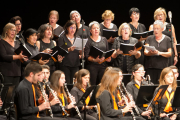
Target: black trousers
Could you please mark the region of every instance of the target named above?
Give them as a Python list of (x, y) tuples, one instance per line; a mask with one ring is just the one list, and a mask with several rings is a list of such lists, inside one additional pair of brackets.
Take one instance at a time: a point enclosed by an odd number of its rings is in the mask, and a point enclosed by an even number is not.
[(79, 69), (79, 67), (71, 67), (65, 66), (61, 66), (60, 69), (62, 71), (65, 73), (65, 78), (67, 83), (69, 84), (73, 84), (73, 79), (74, 75)]
[(48, 117), (41, 117), (39, 118), (35, 117), (31, 117), (26, 120), (69, 120), (65, 118), (53, 117), (54, 118)]
[[(98, 118), (96, 113), (94, 112), (90, 114), (89, 115), (86, 111), (86, 120), (97, 120)], [(84, 120), (84, 113), (81, 113), (81, 116), (83, 120)], [(78, 115), (76, 115), (72, 117), (79, 119), (79, 116)]]
[(150, 68), (146, 69), (146, 75), (150, 75), (151, 79), (151, 82), (155, 84), (159, 84), (159, 80), (162, 69), (161, 69)]
[(89, 69), (90, 75), (90, 81), (92, 85), (96, 85), (100, 83), (101, 80), (103, 75), (106, 68), (106, 66), (99, 64), (91, 64), (87, 65), (87, 67), (88, 71)]

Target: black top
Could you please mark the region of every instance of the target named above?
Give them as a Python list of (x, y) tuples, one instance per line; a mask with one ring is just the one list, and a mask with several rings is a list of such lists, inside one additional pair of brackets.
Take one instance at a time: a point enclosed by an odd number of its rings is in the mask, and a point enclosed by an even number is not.
[[(50, 40), (50, 43), (45, 43), (41, 40), (39, 40), (40, 42), (40, 52), (41, 52), (48, 48), (51, 49), (55, 46), (54, 43), (54, 41), (52, 40)], [(52, 58), (50, 58), (49, 62), (45, 65), (48, 65), (50, 68), (50, 70), (55, 70), (55, 64)]]
[[(106, 28), (101, 22), (100, 27), (100, 33), (102, 37), (103, 35), (103, 29), (113, 30), (117, 31), (118, 29), (116, 25), (112, 23), (113, 25), (113, 27), (111, 28)], [(108, 43), (109, 47), (110, 50), (112, 47), (112, 43)], [(106, 37), (106, 39), (107, 39), (107, 38)]]
[(25, 44), (25, 39), (23, 35), (22, 36), (23, 32), (24, 31), (20, 31), (16, 36), (16, 40), (20, 43), (23, 44)]
[[(66, 66), (72, 67), (76, 67), (80, 66), (79, 54), (79, 50), (76, 50), (72, 51), (65, 55), (65, 56), (61, 64), (61, 65)], [(60, 39), (59, 37), (57, 45), (59, 45), (57, 46), (68, 48), (72, 46), (71, 42), (69, 40), (64, 33), (61, 37), (60, 35)], [(76, 40), (76, 36), (75, 38), (74, 42)]]
[(144, 24), (139, 23), (137, 29), (130, 23), (129, 24), (132, 30), (132, 33), (141, 33), (146, 31), (146, 28)]
[[(162, 56), (158, 56), (156, 55), (154, 56), (146, 56), (145, 66), (146, 70), (147, 68), (151, 68), (162, 69), (168, 66), (168, 58)], [(171, 49), (171, 45), (170, 38), (167, 36), (166, 35), (162, 41), (159, 44), (156, 40), (154, 35), (149, 36), (146, 40), (146, 43), (150, 45), (148, 46), (154, 46), (158, 51), (163, 52), (167, 52), (170, 47)]]
[[(136, 63), (136, 59), (134, 55), (130, 56), (125, 55), (127, 56), (125, 56), (121, 54), (119, 54), (116, 58), (112, 60), (112, 64), (113, 62), (112, 66), (117, 67), (118, 67), (123, 70), (124, 70), (123, 73), (127, 73), (126, 72), (130, 73), (132, 72), (132, 68)], [(135, 38), (131, 37), (130, 38), (129, 40), (123, 40), (121, 36), (120, 36), (116, 38), (113, 44), (112, 49), (120, 49), (120, 44), (123, 43), (129, 44), (133, 44), (133, 45), (137, 43), (139, 41)]]
[[(107, 39), (105, 37), (101, 37), (101, 40), (98, 42), (96, 42), (89, 37), (85, 47), (84, 52), (86, 59), (88, 60), (89, 55), (91, 46), (95, 46), (95, 47), (100, 49), (101, 50), (105, 52), (109, 50)], [(100, 64), (99, 63), (88, 61), (88, 64), (93, 64), (98, 65)], [(104, 62), (101, 64), (99, 65), (103, 65), (106, 66), (107, 65), (106, 62)]]
[(63, 27), (59, 25), (55, 30), (54, 28), (54, 34), (58, 36), (64, 31)]
[(171, 34), (172, 30), (171, 25), (170, 23), (167, 23), (166, 28), (162, 33), (166, 35), (171, 38)]
[(38, 113), (39, 109), (38, 107), (35, 107), (34, 98), (33, 94), (32, 83), (25, 79), (21, 81), (15, 91), (14, 103), (16, 104), (17, 111), (18, 111), (17, 115), (20, 120), (26, 120), (30, 118), (31, 117), (36, 117), (37, 113)]
[(105, 90), (104, 90), (98, 98), (96, 98), (97, 103), (101, 104), (100, 105), (100, 110), (101, 108), (100, 114), (101, 118), (100, 116), (100, 120), (116, 120), (118, 117), (118, 115), (122, 115), (122, 111), (121, 109), (115, 110), (114, 107), (113, 100), (111, 95), (109, 91)]
[(13, 47), (7, 42), (5, 40), (1, 39), (0, 42), (0, 52), (1, 50), (0, 55), (0, 71), (3, 75), (8, 76), (21, 76), (21, 63), (19, 59), (15, 60), (13, 60), (13, 55), (15, 55), (14, 51), (20, 46), (19, 42), (18, 41), (14, 41), (15, 46)]
[(90, 32), (88, 27), (87, 27), (85, 24), (83, 29), (82, 27), (77, 30), (76, 36), (80, 36), (82, 39), (82, 28), (84, 32), (83, 33), (83, 38), (88, 38), (90, 36)]

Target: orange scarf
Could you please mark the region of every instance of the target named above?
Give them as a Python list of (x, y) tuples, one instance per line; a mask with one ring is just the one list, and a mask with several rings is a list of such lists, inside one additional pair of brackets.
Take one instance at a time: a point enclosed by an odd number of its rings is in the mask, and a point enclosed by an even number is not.
[[(90, 100), (90, 97), (88, 96), (85, 101), (86, 103), (87, 106)], [(85, 91), (82, 87), (81, 89), (85, 94)]]
[(134, 85), (139, 89), (140, 89), (140, 86), (137, 84)]
[(171, 105), (172, 107), (171, 102), (171, 101), (174, 95), (174, 90), (170, 95), (170, 97), (168, 91), (166, 89), (165, 96), (167, 97), (168, 101), (164, 110), (165, 112), (170, 113), (168, 112), (173, 111)]
[(114, 95), (111, 95), (113, 100), (114, 109), (117, 110), (118, 110), (118, 107), (116, 102), (115, 97)]
[[(63, 93), (59, 93), (59, 97), (62, 101), (62, 105), (65, 106), (65, 102), (64, 98)], [(62, 113), (63, 117), (65, 115), (63, 111)], [(67, 111), (66, 110), (66, 112), (67, 112)]]
[[(35, 107), (37, 107), (36, 100), (35, 89), (33, 83), (32, 85), (33, 93), (34, 99)], [(40, 118), (39, 113), (38, 111), (37, 116), (37, 118)]]

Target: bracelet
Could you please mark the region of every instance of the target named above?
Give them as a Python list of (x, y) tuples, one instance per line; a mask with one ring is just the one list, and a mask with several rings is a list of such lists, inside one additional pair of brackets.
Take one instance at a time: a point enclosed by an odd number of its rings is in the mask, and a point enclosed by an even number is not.
[(125, 110), (121, 109), (123, 115), (124, 112), (124, 111)]
[(175, 57), (178, 57), (178, 55), (175, 55)]
[(95, 62), (95, 61), (94, 57), (92, 61)]

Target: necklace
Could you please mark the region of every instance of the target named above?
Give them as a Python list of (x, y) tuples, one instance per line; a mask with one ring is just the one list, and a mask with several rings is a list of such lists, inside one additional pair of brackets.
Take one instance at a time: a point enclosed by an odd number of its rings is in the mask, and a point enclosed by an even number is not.
[(74, 40), (74, 36), (73, 38), (70, 38), (67, 36), (68, 39), (72, 41)]

